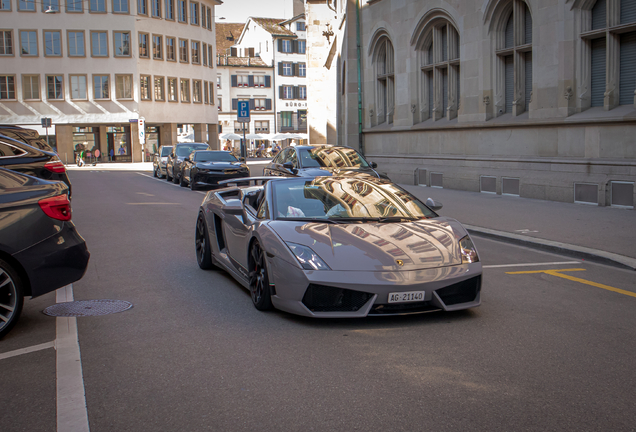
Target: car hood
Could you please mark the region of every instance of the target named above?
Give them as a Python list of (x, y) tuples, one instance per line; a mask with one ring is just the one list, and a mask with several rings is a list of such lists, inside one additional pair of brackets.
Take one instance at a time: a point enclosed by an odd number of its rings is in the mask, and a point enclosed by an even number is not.
[(269, 225), (284, 241), (308, 246), (321, 257), (332, 270), (347, 271), (379, 271), (416, 270), (462, 264), (458, 241), (468, 233), (458, 221), (448, 218), (436, 218), (410, 222), (396, 223), (371, 223), (337, 224), (314, 222), (271, 221)]
[(348, 167), (336, 168), (323, 167), (319, 168), (304, 168), (298, 171), (298, 176), (309, 176), (313, 177), (320, 176), (331, 176), (335, 175), (340, 176), (363, 176), (380, 177), (378, 173), (371, 168), (346, 168)]
[(197, 162), (196, 165), (197, 168), (208, 169), (226, 169), (233, 168), (238, 169), (244, 167), (244, 164), (240, 162)]

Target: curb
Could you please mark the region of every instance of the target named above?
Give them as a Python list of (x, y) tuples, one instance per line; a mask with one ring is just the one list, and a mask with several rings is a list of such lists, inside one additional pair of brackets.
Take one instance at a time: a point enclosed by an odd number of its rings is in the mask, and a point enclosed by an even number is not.
[(541, 250), (558, 253), (576, 258), (584, 259), (604, 264), (607, 264), (636, 271), (636, 259), (621, 255), (585, 247), (531, 237), (510, 233), (464, 224), (462, 224), (471, 235), (475, 235), (529, 247)]

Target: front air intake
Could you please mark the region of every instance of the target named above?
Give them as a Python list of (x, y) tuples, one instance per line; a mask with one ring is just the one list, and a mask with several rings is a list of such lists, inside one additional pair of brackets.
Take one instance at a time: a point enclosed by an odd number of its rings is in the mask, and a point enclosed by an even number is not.
[(446, 306), (448, 306), (475, 301), (481, 287), (481, 275), (480, 275), (435, 291)]
[(357, 311), (367, 303), (373, 296), (373, 294), (341, 288), (314, 284), (309, 284), (302, 301), (305, 306), (313, 312), (353, 312)]

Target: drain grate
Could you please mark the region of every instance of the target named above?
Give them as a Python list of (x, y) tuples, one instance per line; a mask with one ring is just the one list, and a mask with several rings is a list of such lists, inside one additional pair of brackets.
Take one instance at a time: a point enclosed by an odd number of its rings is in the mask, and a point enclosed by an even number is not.
[(73, 317), (96, 316), (111, 314), (125, 311), (133, 307), (132, 303), (120, 300), (87, 300), (83, 301), (78, 301), (59, 303), (46, 308), (43, 313), (50, 316), (61, 317)]

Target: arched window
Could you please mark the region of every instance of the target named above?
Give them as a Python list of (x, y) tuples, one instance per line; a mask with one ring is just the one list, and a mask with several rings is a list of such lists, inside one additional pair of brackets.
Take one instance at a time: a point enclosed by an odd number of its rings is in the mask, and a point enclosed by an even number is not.
[(502, 19), (496, 33), (497, 74), (496, 87), (497, 115), (508, 113), (518, 115), (528, 110), (532, 95), (532, 51), (533, 25), (532, 16), (526, 3), (521, 0), (513, 0), (503, 5)]
[(388, 122), (393, 124), (393, 119), (395, 99), (394, 66), (394, 52), (392, 44), (387, 36), (382, 36), (378, 41), (375, 48), (374, 63), (376, 79), (376, 102), (377, 124)]
[(636, 0), (598, 0), (587, 10), (583, 11), (583, 22), (581, 35), (583, 43), (582, 69), (588, 72), (583, 74), (582, 108), (603, 106), (607, 109), (612, 109), (619, 105), (632, 105), (636, 103)]
[(460, 98), (459, 59), (459, 34), (453, 25), (446, 18), (438, 17), (430, 20), (423, 28), (416, 48), (419, 52), (420, 64), (420, 108), (421, 120), (433, 119), (438, 120), (444, 118), (451, 120), (457, 116)]

